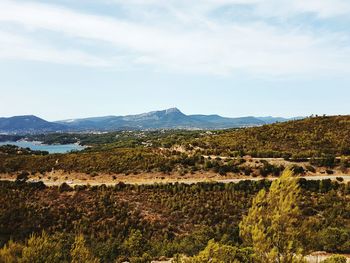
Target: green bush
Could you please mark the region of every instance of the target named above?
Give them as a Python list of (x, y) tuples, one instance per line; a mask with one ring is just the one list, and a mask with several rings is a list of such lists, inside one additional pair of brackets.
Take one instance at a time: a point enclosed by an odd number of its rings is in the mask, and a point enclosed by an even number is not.
[(347, 258), (343, 256), (339, 255), (334, 255), (330, 257), (325, 260), (324, 260), (320, 263), (345, 263), (347, 262)]

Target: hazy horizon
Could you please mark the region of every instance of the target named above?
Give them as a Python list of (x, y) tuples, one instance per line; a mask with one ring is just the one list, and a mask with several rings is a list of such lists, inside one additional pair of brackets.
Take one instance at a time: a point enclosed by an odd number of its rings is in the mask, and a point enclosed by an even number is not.
[(214, 113), (205, 114), (201, 113), (188, 113), (184, 112), (180, 109), (177, 107), (168, 107), (170, 108), (158, 109), (153, 110), (146, 112), (140, 112), (132, 114), (127, 114), (123, 115), (119, 114), (111, 114), (95, 116), (73, 117), (69, 117), (61, 119), (46, 119), (40, 116), (33, 114), (28, 113), (28, 114), (17, 115), (1, 116), (0, 117), (11, 118), (9, 117), (28, 116), (35, 116), (52, 122), (59, 121), (66, 121), (80, 119), (90, 118), (109, 117), (130, 116), (135, 115), (139, 115), (152, 112), (163, 111), (176, 108), (178, 110), (182, 113), (186, 115), (218, 115), (222, 117), (233, 118), (249, 117), (262, 118), (266, 118), (270, 117), (275, 118), (283, 118), (287, 119), (298, 118), (306, 118), (312, 116), (324, 116), (322, 115), (331, 116), (339, 116), (350, 115), (348, 114), (325, 114), (317, 115), (319, 114), (301, 115), (288, 116), (272, 115), (258, 115), (260, 114), (253, 115), (231, 116), (227, 116)]
[(35, 0), (1, 0), (0, 5), (0, 56), (1, 98), (0, 117), (32, 114), (51, 121), (66, 119), (113, 115), (129, 115), (175, 107), (187, 114), (216, 114), (227, 117), (258, 116), (292, 117), (296, 116), (349, 114), (350, 82), (350, 2), (345, 0), (276, 1), (201, 0), (194, 3), (189, 1), (133, 0), (128, 1), (108, 0), (97, 1)]

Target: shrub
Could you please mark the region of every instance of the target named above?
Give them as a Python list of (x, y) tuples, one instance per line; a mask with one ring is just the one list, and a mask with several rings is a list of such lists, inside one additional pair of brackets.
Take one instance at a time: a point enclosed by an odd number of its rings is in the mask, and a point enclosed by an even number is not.
[(59, 240), (55, 240), (49, 236), (44, 232), (43, 232), (41, 236), (33, 235), (29, 238), (25, 247), (23, 248), (21, 262), (25, 263), (38, 262), (50, 262), (55, 263), (55, 262), (59, 263), (63, 261), (64, 257), (62, 250), (62, 244)]
[(18, 174), (16, 178), (16, 182), (24, 182), (28, 180), (29, 173), (26, 171), (22, 171), (22, 172)]
[(81, 235), (76, 236), (75, 239), (74, 244), (73, 244), (70, 252), (71, 256), (71, 262), (74, 263), (82, 263), (80, 262), (89, 263), (99, 263), (99, 260), (93, 256), (87, 247), (86, 248), (84, 236), (80, 234)]
[(339, 255), (334, 255), (330, 257), (325, 260), (324, 260), (320, 263), (345, 263), (347, 262), (347, 258), (343, 256)]
[(18, 262), (18, 258), (20, 258), (22, 253), (23, 247), (23, 246), (17, 243), (10, 240), (4, 247), (0, 249), (0, 262), (13, 263), (14, 263)]
[(324, 229), (321, 231), (319, 236), (320, 242), (323, 247), (323, 250), (333, 252), (349, 252), (350, 242), (350, 231), (345, 229), (332, 227), (327, 227), (329, 228)]
[(316, 172), (316, 170), (312, 165), (308, 165), (305, 167), (309, 172), (314, 173)]
[(197, 255), (193, 257), (184, 259), (183, 262), (186, 263), (191, 263), (214, 262), (251, 262), (252, 258), (252, 251), (248, 249), (240, 249), (236, 247), (227, 245), (223, 245), (215, 242), (214, 240), (210, 240), (206, 248)]
[(68, 185), (68, 184), (64, 182), (65, 183), (62, 183), (59, 187), (59, 192), (65, 192), (74, 190)]

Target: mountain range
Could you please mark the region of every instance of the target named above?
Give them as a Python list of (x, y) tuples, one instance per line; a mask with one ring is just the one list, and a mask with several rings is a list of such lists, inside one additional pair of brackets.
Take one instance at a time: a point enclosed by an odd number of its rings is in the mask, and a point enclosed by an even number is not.
[(155, 111), (136, 115), (118, 116), (110, 116), (76, 119), (72, 119), (50, 122), (33, 115), (17, 116), (6, 118), (0, 118), (0, 133), (11, 134), (27, 134), (40, 133), (63, 132), (101, 132), (119, 130), (140, 130), (163, 129), (219, 129), (258, 126), (278, 122), (288, 121), (290, 119), (278, 117), (251, 117), (253, 116), (234, 118), (228, 118), (217, 115), (186, 115), (176, 108), (165, 109), (167, 110)]

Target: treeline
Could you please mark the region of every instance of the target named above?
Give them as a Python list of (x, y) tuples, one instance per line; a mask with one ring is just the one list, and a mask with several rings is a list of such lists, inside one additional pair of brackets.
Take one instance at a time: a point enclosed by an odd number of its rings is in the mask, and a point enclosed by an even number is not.
[(29, 148), (23, 148), (13, 145), (4, 145), (0, 146), (0, 156), (3, 155), (47, 155), (50, 153), (46, 151), (32, 150)]
[(199, 138), (205, 135), (206, 133), (202, 131), (176, 130), (155, 130), (153, 131), (119, 131), (104, 133), (57, 133), (33, 135), (0, 135), (0, 141), (15, 141), (19, 140), (40, 141), (45, 144), (64, 144), (79, 143), (83, 145), (93, 146), (97, 149), (123, 148), (130, 147), (128, 148), (149, 146), (156, 147), (163, 147), (168, 148), (175, 145), (183, 143), (192, 139)]
[(312, 117), (301, 120), (292, 121), (268, 125), (257, 127), (222, 131), (215, 135), (211, 135), (203, 138), (192, 141), (188, 148), (201, 148), (203, 153), (207, 154), (231, 156), (236, 156), (251, 155), (255, 157), (270, 157), (301, 158), (326, 155), (328, 154), (337, 155), (350, 155), (350, 116), (335, 116), (331, 117)]
[[(24, 245), (32, 234), (41, 235), (42, 231), (63, 241), (62, 253), (69, 256), (76, 236), (82, 234), (86, 241), (86, 245), (93, 256), (103, 262), (121, 262), (128, 260), (135, 262), (149, 262), (150, 258), (171, 257), (177, 254), (195, 255), (205, 248), (209, 240), (239, 248), (243, 246), (239, 231), (239, 224), (251, 205), (253, 197), (262, 189), (269, 189), (271, 182), (264, 180), (259, 181), (243, 181), (236, 184), (204, 183), (192, 185), (180, 184), (132, 185), (118, 184), (112, 187), (100, 186), (76, 186), (74, 189), (65, 184), (58, 187), (46, 187), (41, 183), (28, 183), (0, 182), (0, 199), (5, 201), (0, 203), (0, 248), (11, 240)], [(349, 253), (350, 227), (350, 186), (329, 180), (317, 181), (309, 181), (300, 179), (301, 199), (297, 204), (301, 210), (300, 218), (307, 230), (303, 235), (303, 247), (314, 251), (319, 250), (343, 253)]]
[(0, 173), (8, 173), (20, 171), (27, 171), (31, 173), (44, 173), (54, 170), (62, 170), (66, 172), (71, 172), (75, 171), (88, 173), (88, 174), (100, 172), (107, 173), (132, 173), (158, 171), (165, 172), (170, 172), (178, 166), (182, 164), (187, 167), (196, 163), (197, 158), (189, 157), (188, 156), (170, 152), (161, 152), (157, 149), (119, 148), (109, 151), (98, 151), (78, 153), (41, 155), (36, 155), (0, 154)]
[[(286, 168), (282, 165), (274, 165), (265, 160), (260, 160), (237, 158), (205, 157), (198, 153), (191, 155), (173, 150), (165, 149), (141, 148), (115, 148), (108, 151), (96, 151), (98, 150), (60, 154), (50, 154), (40, 151), (32, 151), (28, 149), (19, 148), (15, 146), (2, 146), (0, 149), (0, 173), (16, 173), (27, 172), (33, 175), (40, 172), (42, 175), (53, 170), (61, 170), (65, 172), (81, 172), (93, 175), (100, 173), (113, 174), (133, 174), (149, 172), (175, 173), (182, 175), (190, 173), (210, 171), (221, 175), (225, 175), (229, 173), (250, 176), (280, 176), (281, 172)], [(330, 154), (326, 156), (302, 160), (298, 159), (293, 161), (307, 161), (311, 164), (304, 167), (294, 163), (292, 168), (296, 174), (304, 174), (307, 172), (316, 173), (316, 167), (325, 167), (328, 173), (332, 174), (335, 167), (346, 173), (350, 167), (350, 157), (345, 157), (338, 159)]]

